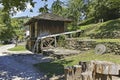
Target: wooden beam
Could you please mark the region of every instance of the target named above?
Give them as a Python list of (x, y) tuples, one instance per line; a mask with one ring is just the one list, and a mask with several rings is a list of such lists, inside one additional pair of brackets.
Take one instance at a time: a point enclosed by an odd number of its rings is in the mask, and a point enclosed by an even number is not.
[(39, 36), (38, 35), (37, 33), (38, 33), (37, 29), (38, 30), (37, 28), (37, 23), (39, 22), (35, 22), (35, 37)]
[(30, 38), (31, 36), (31, 23), (29, 26)]
[(75, 33), (81, 32), (81, 30), (77, 30), (77, 31), (66, 32), (58, 34), (49, 35), (41, 37), (39, 35), (38, 39), (44, 39), (45, 38), (58, 36), (63, 35)]
[(42, 52), (43, 47), (43, 43), (41, 38), (40, 44), (40, 48)]
[(39, 40), (38, 40), (36, 48), (36, 53), (40, 52), (39, 51)]
[(55, 39), (55, 49), (57, 46), (56, 36), (54, 37)]

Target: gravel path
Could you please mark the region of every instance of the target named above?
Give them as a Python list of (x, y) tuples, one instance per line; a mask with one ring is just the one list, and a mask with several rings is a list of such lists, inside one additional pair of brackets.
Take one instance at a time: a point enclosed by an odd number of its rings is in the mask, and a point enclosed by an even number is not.
[(15, 51), (13, 52), (6, 50), (15, 46), (14, 44), (9, 44), (11, 45), (7, 45), (0, 47), (0, 80), (39, 80), (45, 75), (41, 72), (40, 72), (37, 70), (36, 69), (33, 65), (34, 64), (42, 62), (49, 61), (49, 59), (45, 57), (44, 57), (41, 55), (36, 54), (32, 54), (32, 53), (28, 51), (20, 52), (15, 52)]

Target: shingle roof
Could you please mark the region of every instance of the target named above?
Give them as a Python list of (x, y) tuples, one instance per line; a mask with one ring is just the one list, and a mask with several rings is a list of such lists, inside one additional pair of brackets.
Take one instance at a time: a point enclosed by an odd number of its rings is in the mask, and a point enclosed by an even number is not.
[(32, 21), (33, 22), (37, 20), (47, 20), (56, 21), (60, 21), (71, 22), (73, 20), (66, 18), (65, 18), (61, 16), (56, 15), (51, 13), (45, 13), (41, 14), (32, 18), (27, 22), (26, 21), (25, 25), (29, 25)]

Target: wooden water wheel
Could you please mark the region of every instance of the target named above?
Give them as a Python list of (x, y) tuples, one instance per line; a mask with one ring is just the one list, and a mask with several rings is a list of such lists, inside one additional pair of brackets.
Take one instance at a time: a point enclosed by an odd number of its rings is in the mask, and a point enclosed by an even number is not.
[(50, 38), (45, 38), (41, 40), (41, 48), (44, 49), (55, 48), (56, 42), (55, 38), (48, 37)]

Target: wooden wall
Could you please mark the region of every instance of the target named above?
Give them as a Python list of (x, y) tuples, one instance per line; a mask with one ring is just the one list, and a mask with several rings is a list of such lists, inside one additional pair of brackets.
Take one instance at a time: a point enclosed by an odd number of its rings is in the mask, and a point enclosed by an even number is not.
[(29, 26), (30, 32), (30, 37), (35, 37), (35, 23), (31, 23)]
[(65, 31), (64, 28), (64, 22), (62, 21), (51, 21), (45, 20), (41, 20), (39, 21), (38, 22), (38, 26), (37, 24), (38, 28), (38, 37), (40, 33), (40, 35), (43, 35), (52, 34), (61, 33)]
[(41, 36), (53, 34), (61, 33), (66, 31), (65, 22), (63, 21), (54, 21), (44, 20), (40, 20), (36, 22), (30, 24), (30, 37), (35, 37), (40, 36), (43, 35)]

